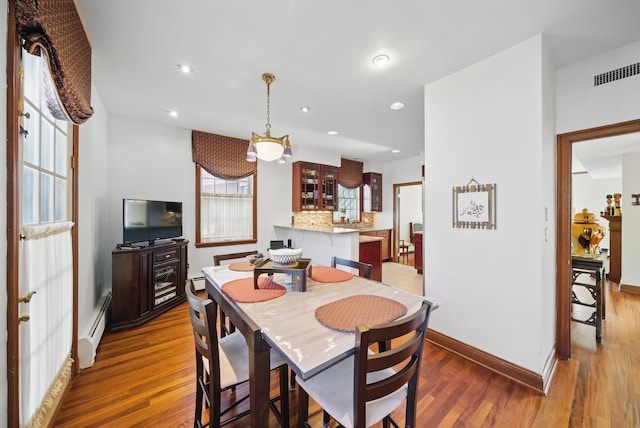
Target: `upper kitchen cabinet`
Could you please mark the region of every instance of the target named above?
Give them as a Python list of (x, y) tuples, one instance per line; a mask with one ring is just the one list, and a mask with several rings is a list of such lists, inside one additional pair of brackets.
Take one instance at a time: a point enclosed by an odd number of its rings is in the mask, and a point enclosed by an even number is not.
[(309, 162), (300, 161), (293, 164), (293, 171), (292, 210), (295, 212), (313, 210), (326, 210), (333, 211), (337, 209), (337, 167), (333, 166), (317, 164)]
[(363, 173), (362, 202), (363, 200), (363, 211), (368, 212), (382, 212), (382, 174), (371, 172)]

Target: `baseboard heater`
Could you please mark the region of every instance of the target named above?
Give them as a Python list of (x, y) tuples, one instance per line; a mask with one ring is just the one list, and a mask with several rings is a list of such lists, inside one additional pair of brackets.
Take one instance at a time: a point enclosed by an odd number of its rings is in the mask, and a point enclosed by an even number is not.
[(108, 323), (109, 314), (112, 296), (111, 290), (101, 298), (93, 312), (88, 324), (80, 336), (78, 343), (78, 349), (79, 365), (81, 369), (90, 367), (94, 364), (97, 348)]

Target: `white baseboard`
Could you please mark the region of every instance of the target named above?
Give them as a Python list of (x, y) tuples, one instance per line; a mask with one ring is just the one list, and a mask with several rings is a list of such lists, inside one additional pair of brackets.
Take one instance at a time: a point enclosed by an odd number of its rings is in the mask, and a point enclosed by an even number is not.
[(110, 307), (112, 295), (109, 290), (99, 301), (88, 323), (81, 334), (78, 341), (78, 347), (79, 367), (82, 369), (90, 367), (94, 364), (97, 348), (108, 323), (108, 317), (110, 313)]

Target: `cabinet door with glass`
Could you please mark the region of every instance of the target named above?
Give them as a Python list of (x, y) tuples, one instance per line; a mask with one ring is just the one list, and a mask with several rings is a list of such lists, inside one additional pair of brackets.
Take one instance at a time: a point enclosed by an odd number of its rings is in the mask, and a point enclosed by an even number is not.
[(382, 212), (382, 174), (378, 173), (368, 172), (363, 174), (363, 193), (362, 197), (363, 201), (363, 209), (367, 212)]
[(337, 210), (338, 204), (337, 181), (337, 167), (324, 165), (321, 168), (322, 185), (321, 188), (321, 209), (332, 211)]
[(300, 161), (293, 164), (293, 171), (292, 208), (294, 212), (313, 210), (327, 210), (334, 211), (337, 206), (337, 167)]
[(314, 210), (318, 210), (320, 206), (319, 202), (318, 193), (320, 173), (320, 165), (307, 162), (297, 162), (293, 164), (293, 179), (292, 202), (292, 207), (293, 211)]

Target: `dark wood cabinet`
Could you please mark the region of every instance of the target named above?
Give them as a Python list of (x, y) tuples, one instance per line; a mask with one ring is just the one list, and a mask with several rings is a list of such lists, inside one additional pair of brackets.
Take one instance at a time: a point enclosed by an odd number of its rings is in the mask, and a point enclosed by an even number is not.
[(112, 252), (112, 296), (110, 330), (115, 331), (140, 325), (185, 301), (184, 285), (187, 278), (187, 241), (164, 244), (158, 244), (140, 248), (126, 248), (117, 249)]
[(368, 212), (382, 212), (382, 174), (369, 172), (363, 174), (362, 200), (363, 202), (363, 211)]
[(381, 248), (382, 240), (375, 238), (361, 238), (359, 246), (359, 261), (361, 262), (368, 263), (372, 265), (371, 279), (378, 281), (382, 281), (382, 265)]
[(621, 272), (621, 230), (622, 216), (603, 216), (609, 223), (609, 239), (610, 243), (609, 247), (609, 272), (607, 276), (608, 280), (618, 283), (620, 282)]
[(382, 238), (381, 245), (381, 257), (382, 261), (386, 261), (390, 260), (391, 256), (391, 229), (385, 229), (387, 230), (369, 231), (360, 232), (360, 235), (374, 236)]
[(326, 210), (333, 211), (337, 210), (338, 205), (337, 182), (337, 167), (333, 166), (317, 164), (309, 162), (298, 161), (293, 164), (293, 171), (292, 178), (293, 182), (292, 195), (292, 210), (295, 212), (313, 210)]
[(414, 254), (414, 264), (416, 269), (418, 273), (423, 274), (423, 233), (416, 233), (414, 236), (414, 249), (415, 247)]

